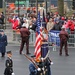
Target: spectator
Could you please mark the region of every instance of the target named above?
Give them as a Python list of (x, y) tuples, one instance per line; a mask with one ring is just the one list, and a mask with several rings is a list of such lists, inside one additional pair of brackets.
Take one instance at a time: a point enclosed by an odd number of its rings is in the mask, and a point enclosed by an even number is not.
[(57, 19), (56, 18), (55, 23), (52, 29), (52, 30), (56, 30), (60, 31), (62, 26), (59, 22), (59, 19)]
[(27, 29), (29, 27), (29, 23), (27, 19), (25, 18), (22, 20), (24, 21), (23, 26), (26, 26)]
[(3, 28), (3, 19), (0, 13), (0, 26), (2, 30)]
[(19, 20), (18, 22), (17, 17), (13, 18), (15, 19), (8, 18), (8, 21), (12, 23), (13, 35), (13, 41), (17, 40), (16, 39), (16, 30), (19, 24)]
[(4, 18), (4, 14), (5, 13), (1, 12), (2, 22), (2, 24), (4, 24), (4, 20), (5, 16)]
[(48, 32), (53, 28), (54, 24), (53, 20), (54, 19), (50, 18), (48, 24), (47, 22), (47, 27), (46, 27)]

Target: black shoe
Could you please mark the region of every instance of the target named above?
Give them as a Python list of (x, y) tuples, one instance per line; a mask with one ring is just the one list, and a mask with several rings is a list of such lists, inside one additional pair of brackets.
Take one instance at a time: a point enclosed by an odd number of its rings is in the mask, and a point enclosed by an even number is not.
[(61, 56), (62, 56), (62, 54), (58, 54)]
[(25, 54), (30, 55), (32, 53), (27, 53)]
[(69, 54), (66, 54), (66, 56), (69, 56)]
[(3, 52), (1, 57), (5, 57), (5, 52), (4, 54)]
[(0, 56), (3, 57), (5, 57), (5, 55)]
[(21, 55), (22, 53), (20, 50), (19, 54)]

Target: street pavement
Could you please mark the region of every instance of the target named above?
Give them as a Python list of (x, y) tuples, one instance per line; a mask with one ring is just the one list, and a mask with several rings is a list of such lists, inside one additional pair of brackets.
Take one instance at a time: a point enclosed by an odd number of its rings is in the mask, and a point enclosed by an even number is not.
[[(75, 73), (75, 49), (73, 48), (69, 48), (69, 55), (71, 56), (66, 57), (63, 49), (63, 55), (61, 56), (59, 56), (59, 49), (58, 47), (56, 51), (53, 51), (52, 47), (48, 48), (50, 49), (50, 55), (49, 56), (52, 60), (54, 64), (52, 66), (51, 64), (51, 69), (52, 75), (74, 75)], [(28, 61), (28, 60), (24, 55), (20, 55), (19, 53), (20, 43), (19, 41), (13, 41), (13, 37), (12, 30), (11, 28), (4, 30), (6, 35), (7, 35), (8, 41), (8, 45), (6, 49), (7, 51), (10, 50), (12, 51), (13, 56), (12, 57), (14, 65), (13, 66), (15, 75), (29, 75), (29, 71), (28, 66), (29, 68), (30, 61)], [(5, 68), (5, 65), (6, 55), (5, 58), (1, 58), (0, 56), (0, 75), (4, 75), (3, 74)], [(33, 55), (34, 51), (34, 47), (33, 44), (30, 44), (30, 51), (31, 55), (29, 55), (29, 56)], [(25, 46), (23, 52), (25, 53)]]
[[(69, 48), (69, 55), (71, 56), (65, 56), (64, 49), (63, 51), (63, 55), (61, 56), (59, 56), (59, 49), (58, 47), (56, 51), (53, 51), (51, 47), (49, 48), (50, 52), (50, 55), (49, 56), (53, 62), (55, 64), (51, 65), (51, 69), (52, 75), (74, 75), (75, 73), (75, 49), (73, 48)], [(20, 55), (19, 52), (19, 50), (20, 46), (17, 46), (15, 43), (15, 47), (13, 44), (9, 45), (9, 43), (6, 49), (7, 51), (10, 50), (12, 51), (13, 56), (12, 57), (14, 65), (13, 66), (15, 75), (29, 75), (29, 71), (28, 66), (29, 68), (30, 61), (28, 61), (28, 60), (24, 55)], [(6, 55), (5, 58), (1, 58), (0, 56), (0, 75), (3, 75), (4, 70), (5, 66)], [(29, 56), (33, 55), (34, 51), (34, 47), (32, 46), (30, 46), (30, 51), (31, 55), (29, 55)], [(25, 46), (23, 52), (25, 53)]]

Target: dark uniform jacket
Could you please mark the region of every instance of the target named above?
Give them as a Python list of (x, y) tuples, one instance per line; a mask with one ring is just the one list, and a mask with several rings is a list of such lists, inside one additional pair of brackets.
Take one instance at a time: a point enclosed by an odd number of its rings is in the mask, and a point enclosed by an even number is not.
[(62, 30), (61, 30), (59, 34), (60, 40), (63, 41), (67, 41), (69, 37), (68, 33), (66, 31)]
[(6, 51), (7, 41), (7, 37), (4, 33), (3, 37), (0, 33), (0, 51), (1, 53), (5, 53)]
[(5, 64), (6, 68), (5, 67), (4, 75), (11, 75), (13, 73), (13, 69), (12, 66), (13, 68), (13, 63), (12, 59), (8, 57)]
[(28, 75), (37, 75), (37, 70), (34, 65), (34, 64), (31, 63), (29, 66), (29, 67), (30, 74)]
[(21, 37), (25, 37), (30, 35), (30, 31), (26, 28), (21, 28), (20, 33), (21, 33)]
[(20, 31), (21, 34), (22, 40), (27, 41), (29, 39), (30, 31), (26, 28), (21, 28)]

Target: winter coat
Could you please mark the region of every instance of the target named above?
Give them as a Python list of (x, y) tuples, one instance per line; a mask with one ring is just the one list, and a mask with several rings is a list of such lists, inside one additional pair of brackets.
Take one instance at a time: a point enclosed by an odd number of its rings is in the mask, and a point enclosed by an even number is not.
[(11, 19), (7, 20), (12, 23), (12, 29), (16, 29), (18, 27), (19, 23), (19, 22), (16, 18), (16, 20)]
[(62, 26), (65, 26), (65, 28), (71, 30), (69, 31), (74, 31), (74, 23), (70, 20), (69, 20)]
[(6, 51), (7, 41), (7, 37), (4, 33), (3, 37), (0, 33), (0, 51), (1, 53), (5, 53)]
[(29, 66), (30, 75), (37, 75), (37, 70), (34, 65), (34, 64), (31, 63)]
[(69, 36), (67, 32), (63, 30), (61, 30), (59, 34), (60, 40), (61, 41), (67, 41), (69, 38)]
[(63, 27), (59, 24), (61, 23), (57, 23), (53, 26), (52, 30), (56, 30), (61, 31), (61, 27)]
[(46, 26), (48, 32), (53, 28), (54, 24), (54, 22), (48, 22), (47, 24), (47, 28)]

